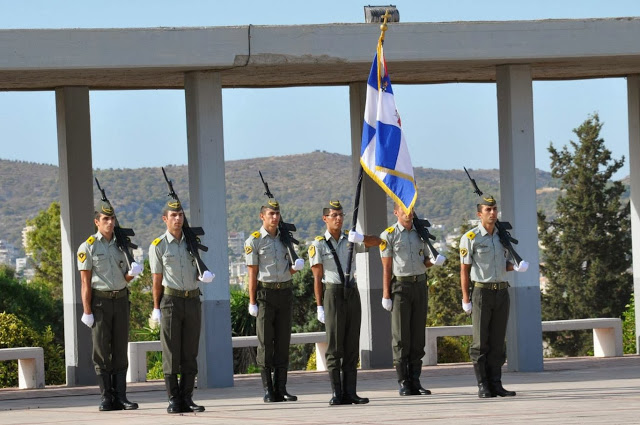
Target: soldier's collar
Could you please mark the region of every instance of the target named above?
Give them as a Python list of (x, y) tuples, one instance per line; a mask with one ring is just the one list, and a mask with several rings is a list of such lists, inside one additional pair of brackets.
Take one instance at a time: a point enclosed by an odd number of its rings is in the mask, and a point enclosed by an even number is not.
[[(265, 226), (261, 226), (260, 231), (260, 233), (262, 237), (271, 236), (268, 231), (263, 227)], [(280, 229), (276, 228), (276, 233), (274, 237), (278, 237), (279, 235), (279, 230)]]
[(180, 240), (178, 240), (167, 230), (165, 233), (168, 244), (175, 240), (179, 243), (184, 239), (184, 232), (182, 232)]
[(482, 236), (485, 236), (490, 233), (486, 230), (482, 224), (481, 222), (478, 226), (479, 229)]
[[(328, 239), (333, 238), (331, 234), (328, 229), (325, 232), (324, 237), (325, 235), (325, 239), (330, 240)], [(340, 236), (337, 242), (338, 242), (345, 237), (344, 233), (341, 229)]]

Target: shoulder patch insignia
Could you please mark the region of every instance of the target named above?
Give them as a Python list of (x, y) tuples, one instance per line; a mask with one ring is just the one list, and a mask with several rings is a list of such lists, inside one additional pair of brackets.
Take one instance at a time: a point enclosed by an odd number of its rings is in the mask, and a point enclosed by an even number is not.
[(392, 225), (391, 227), (389, 227), (385, 230), (389, 233), (392, 233), (395, 229)]
[(161, 241), (161, 238), (156, 238), (152, 243), (153, 246), (157, 246)]
[(247, 245), (244, 248), (246, 256), (247, 255), (252, 253), (252, 251), (253, 251), (251, 246)]
[(258, 238), (260, 236), (260, 232), (258, 231), (256, 231), (252, 233), (251, 236), (255, 238)]
[(85, 253), (84, 252), (80, 252), (79, 254), (78, 252), (78, 260), (82, 263), (84, 263), (87, 257)]
[(313, 258), (315, 256), (316, 252), (315, 246), (314, 245), (310, 245), (308, 249), (308, 254), (309, 258)]
[(460, 248), (460, 254), (463, 258), (464, 257), (468, 254), (468, 252), (467, 248)]
[(86, 241), (89, 245), (91, 245), (95, 242), (95, 238), (94, 236), (90, 236)]
[(470, 231), (465, 234), (469, 240), (473, 240), (474, 239), (476, 235), (473, 231)]
[(315, 239), (316, 240), (320, 241), (325, 240), (325, 237), (323, 236), (316, 236)]
[(382, 238), (380, 245), (379, 244), (380, 251), (384, 251), (386, 249), (387, 245), (387, 241), (383, 239)]

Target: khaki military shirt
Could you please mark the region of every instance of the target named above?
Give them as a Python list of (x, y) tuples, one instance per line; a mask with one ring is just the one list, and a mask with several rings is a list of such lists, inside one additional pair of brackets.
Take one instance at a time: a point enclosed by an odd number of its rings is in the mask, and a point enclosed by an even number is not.
[[(338, 256), (342, 269), (343, 273), (346, 273), (348, 258), (348, 248), (349, 244), (347, 236), (349, 232), (345, 230), (340, 236), (338, 242), (333, 238), (328, 229), (323, 236), (319, 236), (315, 238), (308, 250), (309, 261), (311, 266), (318, 264), (323, 264), (323, 283), (342, 284), (338, 271), (335, 259), (326, 241), (330, 240)], [(366, 249), (363, 243), (358, 243), (354, 245), (354, 253), (365, 252)], [(352, 259), (352, 276), (355, 276), (355, 254)]]
[(460, 259), (462, 264), (468, 264), (472, 265), (470, 275), (472, 281), (485, 283), (488, 282), (502, 282), (507, 281), (507, 251), (500, 242), (497, 229), (494, 229), (493, 235), (489, 234), (487, 230), (481, 225), (475, 227), (461, 237), (460, 244)]
[(289, 256), (285, 246), (280, 239), (279, 230), (275, 236), (271, 236), (262, 226), (259, 231), (253, 232), (249, 238), (245, 241), (245, 258), (247, 266), (258, 266), (258, 271), (257, 280), (263, 282), (271, 283), (291, 281), (290, 265)]
[(185, 237), (183, 232), (180, 240), (174, 238), (168, 230), (167, 232), (153, 241), (149, 249), (149, 258), (151, 273), (162, 274), (163, 278), (162, 285), (174, 289), (185, 291), (194, 290), (198, 288), (198, 283), (197, 279), (198, 273), (195, 258), (188, 252)]
[(92, 272), (91, 277), (91, 288), (103, 291), (115, 291), (123, 289), (127, 286), (127, 282), (124, 276), (127, 271), (127, 264), (125, 255), (117, 246), (115, 236), (109, 242), (99, 231), (81, 244), (77, 252), (77, 262), (78, 270), (89, 270)]
[(394, 225), (388, 228), (380, 235), (382, 242), (380, 245), (381, 257), (393, 257), (393, 263), (392, 274), (395, 276), (413, 276), (427, 273), (427, 268), (424, 260), (430, 258), (427, 244), (423, 242), (415, 228), (412, 226), (411, 230), (407, 230), (398, 221)]

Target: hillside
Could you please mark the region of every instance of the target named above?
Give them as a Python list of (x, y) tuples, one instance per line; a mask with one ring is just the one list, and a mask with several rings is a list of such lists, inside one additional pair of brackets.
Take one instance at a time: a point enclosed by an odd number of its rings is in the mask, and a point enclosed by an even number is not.
[[(297, 237), (301, 240), (307, 240), (320, 233), (323, 228), (320, 212), (323, 203), (330, 199), (339, 199), (348, 210), (352, 207), (355, 188), (351, 181), (350, 158), (344, 155), (316, 151), (308, 154), (230, 161), (226, 162), (227, 220), (229, 231), (243, 231), (247, 235), (259, 227), (258, 211), (264, 200), (264, 189), (258, 175), (260, 169), (271, 189), (282, 205), (284, 218), (298, 227)], [(136, 234), (133, 241), (144, 247), (165, 229), (159, 216), (162, 205), (166, 199), (167, 191), (160, 168), (95, 170), (95, 174), (112, 202), (122, 225), (134, 228)], [(58, 170), (55, 166), (16, 161), (0, 160), (0, 238), (21, 247), (21, 231), (27, 221), (58, 198)], [(463, 170), (442, 170), (415, 168), (416, 179), (420, 194), (416, 209), (420, 216), (426, 217), (434, 224), (444, 225), (449, 232), (464, 220), (474, 217), (475, 196)], [(553, 216), (553, 203), (559, 192), (552, 189), (554, 185), (550, 173), (538, 170), (536, 185), (538, 189), (538, 206)], [(187, 166), (166, 166), (165, 168), (183, 202), (188, 208), (188, 183)], [(472, 175), (484, 192), (499, 194), (499, 171), (495, 170), (472, 170)], [(98, 192), (94, 185), (94, 201), (98, 199)]]

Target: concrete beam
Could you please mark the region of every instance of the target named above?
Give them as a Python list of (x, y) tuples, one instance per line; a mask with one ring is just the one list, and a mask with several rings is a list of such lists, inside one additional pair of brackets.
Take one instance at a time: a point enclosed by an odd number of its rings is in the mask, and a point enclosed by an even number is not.
[(80, 275), (76, 266), (76, 253), (78, 246), (94, 233), (93, 214), (93, 192), (89, 92), (87, 87), (65, 87), (56, 89), (56, 107), (57, 119), (61, 226), (65, 349), (66, 377), (68, 386), (96, 384), (96, 376), (91, 357), (91, 330), (79, 322), (83, 312)]
[[(627, 79), (628, 105), (629, 145), (629, 154), (630, 176), (631, 195), (630, 200), (631, 212), (633, 276), (635, 300), (635, 318), (640, 317), (640, 305), (637, 300), (640, 294), (640, 75), (629, 75)], [(636, 353), (640, 355), (640, 320), (636, 319), (635, 327), (636, 343)]]
[(516, 247), (518, 254), (531, 265), (526, 273), (509, 273), (512, 286), (510, 290), (511, 306), (507, 331), (507, 347), (508, 369), (514, 371), (543, 371), (541, 315), (541, 296), (539, 282), (539, 258), (538, 251), (535, 160), (534, 143), (533, 103), (531, 69), (528, 65), (505, 65), (497, 68), (497, 87), (500, 169), (500, 200), (499, 207), (502, 212), (502, 221), (510, 222), (514, 228), (512, 235), (520, 241)]
[(198, 360), (198, 386), (202, 388), (225, 387), (233, 386), (233, 362), (231, 332), (229, 283), (229, 269), (227, 251), (226, 199), (222, 105), (222, 90), (219, 74), (196, 72), (187, 74), (185, 78), (190, 206), (190, 225), (203, 227), (206, 233), (202, 239), (204, 245), (209, 247), (208, 252), (201, 252), (202, 259), (216, 276), (212, 283), (200, 285), (204, 296), (200, 345)]

